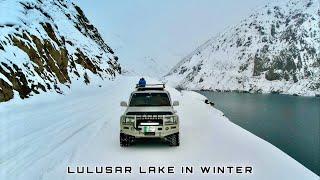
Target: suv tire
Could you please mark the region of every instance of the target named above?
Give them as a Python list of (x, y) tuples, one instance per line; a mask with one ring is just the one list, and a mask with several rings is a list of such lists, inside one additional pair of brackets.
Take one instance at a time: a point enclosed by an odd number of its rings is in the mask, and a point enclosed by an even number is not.
[(180, 143), (179, 138), (179, 133), (174, 133), (176, 134), (169, 135), (168, 139), (169, 145), (170, 146), (179, 146)]
[(120, 146), (123, 147), (127, 147), (131, 145), (133, 143), (134, 139), (133, 137), (122, 133), (120, 133)]

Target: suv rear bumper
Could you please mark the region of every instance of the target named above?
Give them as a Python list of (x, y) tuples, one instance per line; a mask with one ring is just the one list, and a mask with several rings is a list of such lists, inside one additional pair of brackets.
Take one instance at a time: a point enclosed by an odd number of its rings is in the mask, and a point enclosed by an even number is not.
[[(173, 125), (154, 126), (138, 126), (138, 128), (133, 127), (135, 126), (129, 125), (121, 125), (121, 128), (120, 133), (123, 133), (128, 135), (133, 136), (136, 138), (163, 138), (169, 135), (174, 134), (179, 132), (179, 127), (178, 123)], [(150, 132), (149, 127), (152, 127)]]

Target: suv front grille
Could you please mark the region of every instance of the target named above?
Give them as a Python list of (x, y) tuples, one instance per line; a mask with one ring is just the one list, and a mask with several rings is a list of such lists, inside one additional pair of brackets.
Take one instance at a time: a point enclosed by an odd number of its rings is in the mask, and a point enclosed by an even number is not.
[(163, 116), (161, 115), (146, 115), (140, 116), (142, 115), (137, 115), (136, 118), (136, 125), (137, 127), (141, 125), (141, 123), (150, 123), (150, 124), (154, 123), (155, 126), (162, 126), (163, 124)]

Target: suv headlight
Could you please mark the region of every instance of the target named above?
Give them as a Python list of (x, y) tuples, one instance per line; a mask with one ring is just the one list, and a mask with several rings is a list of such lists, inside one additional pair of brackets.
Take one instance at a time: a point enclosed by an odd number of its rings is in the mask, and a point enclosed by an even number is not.
[(177, 116), (168, 116), (170, 117), (165, 117), (164, 121), (165, 119), (165, 123), (166, 125), (173, 124), (177, 124), (178, 118)]
[(124, 119), (124, 123), (133, 124), (135, 122), (135, 118), (133, 117), (125, 117)]

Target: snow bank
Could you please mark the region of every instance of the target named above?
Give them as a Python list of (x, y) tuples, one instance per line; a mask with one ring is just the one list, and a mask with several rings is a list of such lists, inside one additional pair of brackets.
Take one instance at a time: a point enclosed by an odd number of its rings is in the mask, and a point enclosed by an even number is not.
[[(80, 88), (73, 88), (73, 91), (63, 95), (44, 93), (26, 100), (14, 101), (1, 104), (0, 109), (0, 179), (12, 180), (65, 179), (97, 179), (134, 178), (145, 179), (149, 178), (190, 179), (196, 178), (207, 179), (217, 178), (222, 179), (311, 179), (319, 179), (319, 177), (280, 150), (229, 121), (222, 112), (204, 103), (204, 97), (194, 92), (186, 91), (179, 92), (172, 88), (168, 87), (173, 100), (180, 100), (180, 106), (176, 108), (180, 116), (181, 128), (181, 143), (179, 147), (171, 147), (161, 144), (141, 144), (123, 149), (119, 145), (119, 117), (125, 109), (119, 106), (120, 100), (128, 100), (130, 93), (133, 89), (138, 77), (120, 77), (112, 82), (104, 82), (101, 88), (92, 85)], [(144, 167), (157, 165), (166, 166), (174, 166), (178, 168), (182, 166), (195, 166), (195, 173), (187, 176), (179, 173), (162, 175), (156, 174), (142, 175), (135, 171), (129, 175), (123, 174), (67, 174), (67, 166), (100, 166), (120, 166), (131, 165), (134, 171), (140, 166)], [(213, 166), (253, 166), (253, 174), (200, 174), (197, 168), (204, 165)]]

